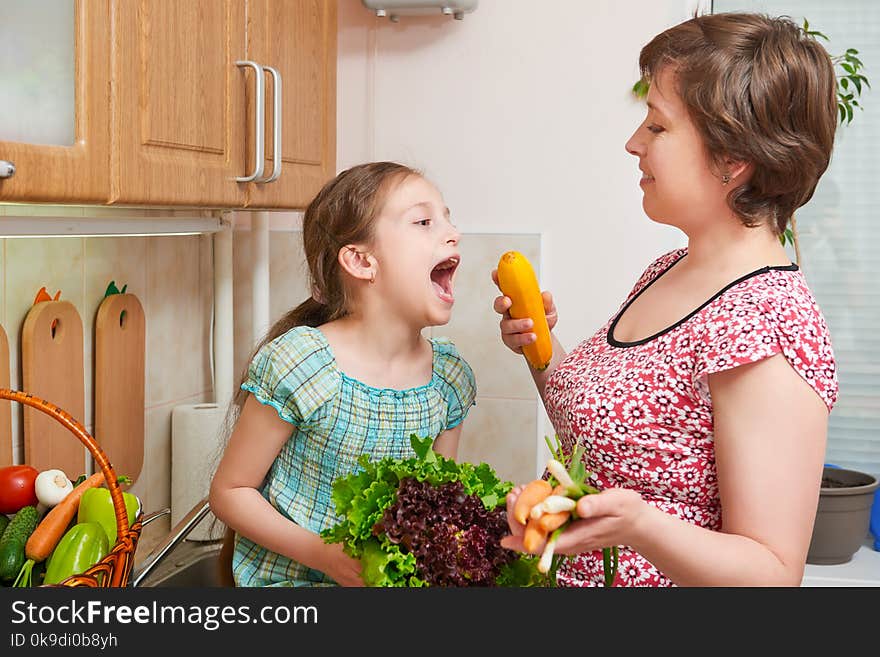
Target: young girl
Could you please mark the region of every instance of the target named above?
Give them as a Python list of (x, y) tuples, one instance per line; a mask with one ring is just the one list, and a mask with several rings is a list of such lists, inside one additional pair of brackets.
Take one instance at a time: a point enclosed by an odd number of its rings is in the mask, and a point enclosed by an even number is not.
[[(830, 57), (819, 44), (790, 20), (753, 14), (720, 14), (696, 17), (658, 35), (641, 51), (640, 68), (650, 82), (647, 115), (625, 146), (638, 161), (645, 213), (653, 220), (677, 227), (687, 236), (687, 247), (660, 256), (643, 274), (615, 316), (567, 355), (557, 341), (551, 366), (533, 375), (554, 427), (569, 450), (577, 442), (586, 449), (585, 466), (601, 493), (580, 498), (576, 520), (560, 537), (555, 551), (573, 556), (559, 569), (559, 583), (569, 586), (602, 586), (604, 546), (621, 546), (618, 586), (797, 586), (801, 582), (819, 495), (828, 416), (838, 396), (838, 383), (828, 327), (800, 269), (790, 261), (779, 240), (794, 211), (808, 201), (830, 160), (837, 121), (836, 81)], [(508, 297), (496, 298), (503, 342), (516, 352), (534, 339), (529, 321), (510, 319)], [(501, 543), (521, 550), (523, 527), (511, 519), (512, 534)], [(549, 325), (558, 319), (549, 293), (544, 293)]]
[(353, 166), (328, 183), (308, 206), (303, 219), (303, 238), (313, 295), (278, 321), (255, 351), (234, 404), (241, 410), (211, 485), (210, 504), (215, 515), (236, 532), (232, 562), (234, 581), (237, 586), (362, 585), (359, 562), (344, 554), (339, 544), (326, 544), (318, 533), (337, 522), (330, 488), (334, 479), (356, 470), (358, 456), (406, 458), (413, 455), (409, 435), (434, 436), (436, 452), (455, 459), (463, 420), (474, 403), (476, 389), (472, 370), (447, 338), (424, 339), (421, 330), (449, 322), (454, 301), (453, 284), (459, 260), (459, 235), (438, 190), (416, 171), (396, 163), (379, 162)]

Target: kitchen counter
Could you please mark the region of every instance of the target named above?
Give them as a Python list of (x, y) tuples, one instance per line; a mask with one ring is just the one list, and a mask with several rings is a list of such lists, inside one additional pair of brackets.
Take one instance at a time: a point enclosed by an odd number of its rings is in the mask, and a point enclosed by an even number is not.
[(826, 565), (820, 565), (806, 564), (802, 586), (817, 587), (880, 587), (880, 552), (873, 549), (873, 540), (866, 540), (850, 561), (844, 564)]

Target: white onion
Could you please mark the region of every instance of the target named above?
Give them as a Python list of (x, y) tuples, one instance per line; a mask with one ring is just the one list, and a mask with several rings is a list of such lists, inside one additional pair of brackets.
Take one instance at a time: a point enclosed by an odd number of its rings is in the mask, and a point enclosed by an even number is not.
[(65, 498), (73, 489), (73, 484), (62, 470), (58, 469), (51, 469), (40, 472), (35, 479), (35, 492), (39, 502), (48, 508), (53, 507)]

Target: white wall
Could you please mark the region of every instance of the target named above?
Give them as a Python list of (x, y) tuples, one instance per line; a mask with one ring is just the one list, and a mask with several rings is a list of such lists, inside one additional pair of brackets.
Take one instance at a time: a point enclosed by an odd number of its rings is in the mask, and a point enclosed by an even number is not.
[(557, 335), (568, 349), (591, 334), (615, 311), (643, 268), (661, 252), (684, 244), (682, 235), (673, 229), (653, 224), (642, 212), (636, 159), (624, 152), (624, 143), (643, 117), (643, 106), (628, 93), (638, 76), (638, 51), (653, 35), (693, 14), (695, 0), (484, 0), (460, 22), (444, 16), (401, 17), (399, 24), (377, 18), (357, 0), (341, 0), (339, 23), (338, 105), (338, 169), (366, 160), (394, 159), (420, 168), (438, 185), (463, 233), (542, 233), (541, 284), (555, 294), (560, 313)]

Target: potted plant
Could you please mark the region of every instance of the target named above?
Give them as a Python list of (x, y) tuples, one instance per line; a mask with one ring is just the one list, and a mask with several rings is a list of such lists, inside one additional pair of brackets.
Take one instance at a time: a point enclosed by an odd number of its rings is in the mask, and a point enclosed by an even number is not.
[(874, 475), (826, 464), (824, 468), (816, 517), (806, 563), (824, 565), (845, 563), (851, 560), (856, 551), (860, 548), (867, 536), (872, 508), (880, 482)]

